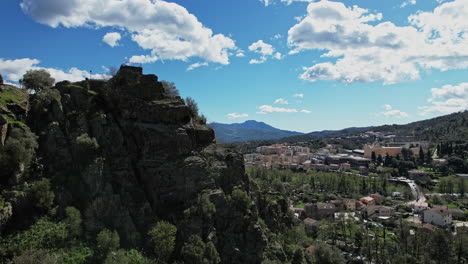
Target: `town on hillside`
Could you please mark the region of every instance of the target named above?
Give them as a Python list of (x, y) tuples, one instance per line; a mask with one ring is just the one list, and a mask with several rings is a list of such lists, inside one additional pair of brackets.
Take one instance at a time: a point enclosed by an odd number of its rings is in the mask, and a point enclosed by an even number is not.
[[(327, 144), (323, 147), (313, 149), (302, 143), (290, 144), (283, 143), (256, 147), (255, 152), (244, 154), (244, 161), (249, 175), (262, 185), (270, 184), (275, 191), (282, 192), (288, 197), (289, 208), (297, 224), (302, 226), (308, 236), (336, 245), (353, 258), (370, 259), (378, 257), (378, 253), (356, 253), (356, 238), (356, 230), (374, 230), (367, 239), (376, 243), (387, 243), (375, 241), (379, 231), (389, 236), (398, 236), (404, 224), (408, 236), (416, 237), (420, 234), (435, 234), (439, 229), (456, 235), (458, 231), (468, 232), (468, 201), (465, 197), (468, 189), (468, 175), (464, 166), (457, 158), (457, 146), (449, 144), (421, 141), (409, 136), (386, 135), (382, 133), (369, 131), (349, 138), (369, 139), (361, 149), (346, 149), (340, 144)], [(311, 246), (308, 250), (313, 251), (315, 247)]]

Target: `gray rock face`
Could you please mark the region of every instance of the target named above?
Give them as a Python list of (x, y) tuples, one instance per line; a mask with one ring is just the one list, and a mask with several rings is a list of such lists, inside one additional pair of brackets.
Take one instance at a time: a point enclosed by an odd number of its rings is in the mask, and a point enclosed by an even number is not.
[[(244, 171), (242, 156), (234, 149), (214, 144), (214, 130), (192, 120), (188, 108), (180, 98), (164, 98), (161, 86), (155, 75), (143, 75), (141, 68), (121, 67), (118, 74), (106, 83), (90, 81), (72, 84), (67, 82), (56, 84), (61, 96), (50, 101), (44, 110), (30, 113), (29, 123), (39, 138), (38, 155), (43, 158), (46, 174), (51, 176), (58, 185), (64, 188), (57, 193), (57, 201), (63, 206), (74, 205), (83, 212), (85, 228), (95, 234), (105, 227), (119, 231), (123, 246), (145, 246), (148, 228), (158, 219), (165, 219), (178, 224), (178, 229), (202, 234), (204, 238), (214, 242), (224, 263), (260, 263), (268, 241), (263, 228), (259, 225), (256, 210), (240, 212), (231, 206), (228, 198), (234, 187), (249, 191), (250, 183)], [(209, 197), (216, 206), (216, 214), (209, 220), (195, 217), (190, 224), (184, 224), (184, 210), (191, 207), (200, 195), (209, 192)], [(32, 100), (32, 109), (37, 109), (38, 100)]]
[(0, 115), (0, 143), (3, 147), (5, 142), (6, 138), (8, 129), (8, 120), (2, 115)]

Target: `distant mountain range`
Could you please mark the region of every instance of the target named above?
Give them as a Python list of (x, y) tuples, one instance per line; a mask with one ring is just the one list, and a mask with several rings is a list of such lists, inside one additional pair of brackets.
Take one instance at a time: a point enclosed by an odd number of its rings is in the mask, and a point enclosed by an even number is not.
[[(249, 141), (254, 144), (269, 144), (287, 142), (291, 143), (298, 142), (303, 142), (327, 138), (333, 138), (358, 134), (367, 131), (371, 131), (395, 134), (403, 136), (414, 136), (418, 139), (434, 142), (447, 141), (468, 141), (468, 111), (464, 111), (447, 115), (424, 120), (418, 121), (403, 125), (390, 125), (363, 127), (353, 127), (340, 130), (326, 130), (307, 133), (302, 133), (278, 129), (264, 123), (251, 120), (240, 124), (225, 124), (213, 123), (209, 125), (215, 130), (217, 140), (224, 143), (242, 142)], [(255, 143), (252, 141), (260, 141)]]
[(303, 133), (292, 131), (283, 130), (275, 128), (263, 122), (258, 122), (253, 120), (249, 120), (242, 123), (227, 124), (215, 123), (211, 123), (208, 125), (214, 129), (217, 141), (224, 143), (242, 142), (246, 141), (265, 140), (271, 140), (278, 139), (286, 137), (298, 135), (302, 135)]

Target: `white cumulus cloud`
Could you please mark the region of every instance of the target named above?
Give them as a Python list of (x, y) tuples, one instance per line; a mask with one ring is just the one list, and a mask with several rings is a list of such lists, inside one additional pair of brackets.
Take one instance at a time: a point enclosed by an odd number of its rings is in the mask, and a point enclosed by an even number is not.
[(243, 113), (245, 114), (234, 113), (230, 113), (226, 115), (229, 119), (235, 119), (248, 117), (250, 115)]
[(274, 51), (274, 49), (272, 46), (272, 45), (266, 43), (262, 40), (258, 40), (258, 41), (251, 44), (248, 48), (251, 51), (264, 55), (272, 55)]
[(403, 8), (409, 5), (415, 5), (417, 1), (415, 0), (407, 0), (403, 2), (400, 6), (402, 8)]
[(382, 106), (386, 110), (378, 114), (379, 115), (389, 118), (406, 118), (410, 116), (405, 112), (399, 110), (393, 109), (392, 105), (386, 104)]
[(440, 88), (432, 88), (431, 91), (432, 96), (427, 101), (431, 104), (428, 106), (423, 106), (419, 107), (420, 113), (421, 115), (425, 115), (433, 113), (438, 113), (447, 114), (462, 111), (468, 109), (468, 83), (461, 83), (457, 85), (445, 85)]
[[(288, 5), (292, 4), (294, 2), (311, 2), (315, 0), (275, 0), (283, 3), (286, 3)], [(261, 2), (266, 6), (268, 6), (272, 4), (272, 3), (276, 1), (274, 0), (258, 0)]]
[(256, 113), (259, 114), (278, 113), (304, 113), (308, 114), (312, 112), (311, 111), (304, 109), (303, 109), (299, 111), (297, 109), (291, 108), (276, 107), (269, 105), (263, 105), (256, 108), (260, 110)]
[(204, 63), (196, 62), (198, 63), (194, 63), (190, 65), (189, 66), (189, 67), (185, 70), (190, 71), (203, 66), (208, 66), (208, 63), (206, 62), (202, 62)]
[(385, 104), (384, 106), (383, 104), (383, 108), (388, 111), (388, 110), (392, 110), (392, 106), (388, 104)]
[(390, 22), (380, 22), (383, 18), (382, 13), (373, 13), (357, 6), (347, 6), (340, 2), (327, 1), (311, 2), (307, 8), (307, 15), (288, 31), (288, 44), (292, 49), (289, 54), (295, 54), (307, 50), (314, 50), (325, 51), (321, 56), (327, 60), (305, 68), (300, 78), (310, 81), (325, 80), (349, 83), (354, 82), (367, 82), (382, 81), (385, 85), (410, 80), (418, 80), (420, 76), (420, 71), (432, 69), (444, 70), (468, 68), (468, 19), (468, 0), (455, 0), (455, 1), (443, 3), (431, 12), (418, 12), (408, 18), (409, 26), (398, 26)]
[(130, 63), (139, 63), (143, 64), (150, 63), (154, 62), (158, 60), (158, 57), (155, 55), (133, 55), (129, 60)]
[(295, 113), (299, 112), (295, 109), (287, 108), (276, 107), (268, 105), (263, 105), (256, 108), (260, 109), (258, 110), (260, 111), (256, 113), (258, 114), (277, 113)]
[(146, 0), (85, 0), (81, 1), (75, 0), (66, 1), (60, 0), (23, 0), (20, 4), (22, 10), (36, 21), (55, 28), (61, 26), (68, 28), (81, 27), (95, 28), (112, 27), (128, 31), (131, 35), (133, 40), (141, 47), (150, 51), (151, 55), (157, 56), (162, 59), (186, 60), (191, 57), (198, 57), (209, 62), (224, 64), (229, 64), (230, 51), (237, 49), (234, 40), (222, 34), (214, 34), (212, 30), (203, 25), (198, 19), (185, 8), (173, 2)]
[(279, 98), (275, 100), (274, 103), (275, 104), (280, 104), (287, 105), (289, 102), (286, 100), (282, 98)]
[(297, 94), (293, 94), (293, 97), (302, 98), (304, 98), (304, 94), (300, 93), (295, 93)]
[[(48, 68), (39, 66), (40, 61), (36, 59), (24, 58), (25, 59), (5, 60), (0, 58), (0, 73), (7, 80), (11, 82), (17, 83), (28, 70), (43, 69), (47, 70), (55, 80), (57, 82), (61, 81), (66, 80), (73, 82), (80, 81), (90, 77), (90, 72), (73, 67), (65, 71), (60, 69), (52, 68)], [(97, 79), (106, 79), (111, 77), (105, 74), (92, 74), (90, 78)]]
[(111, 32), (106, 34), (105, 34), (103, 38), (103, 42), (104, 42), (110, 46), (113, 47), (118, 46), (118, 43), (121, 38), (121, 37), (120, 33), (116, 32)]
[(272, 45), (266, 43), (262, 40), (258, 40), (258, 41), (253, 43), (248, 47), (249, 51), (262, 55), (257, 59), (252, 59), (248, 62), (251, 64), (260, 64), (265, 62), (270, 57), (277, 59), (282, 59), (282, 55), (279, 51), (275, 53), (275, 50)]

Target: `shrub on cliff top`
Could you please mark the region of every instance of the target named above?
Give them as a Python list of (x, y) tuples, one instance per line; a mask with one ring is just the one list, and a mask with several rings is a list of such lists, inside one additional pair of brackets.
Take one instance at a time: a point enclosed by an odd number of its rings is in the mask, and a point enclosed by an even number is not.
[(20, 82), (25, 88), (38, 92), (46, 88), (50, 88), (54, 84), (55, 80), (56, 79), (52, 78), (49, 72), (43, 69), (38, 69), (40, 70), (28, 70), (25, 75), (24, 73), (22, 80), (21, 78)]
[(199, 114), (199, 110), (198, 105), (194, 99), (190, 97), (185, 98), (185, 102), (187, 106), (189, 109), (190, 114), (194, 121), (199, 124), (206, 125), (207, 121), (206, 117), (202, 114), (202, 115)]
[(198, 105), (194, 99), (190, 97), (187, 97), (185, 100), (185, 102), (188, 108), (189, 108), (190, 114), (192, 118), (198, 117), (198, 112), (199, 110)]
[(176, 87), (174, 82), (170, 82), (166, 81), (162, 80), (164, 81), (161, 81), (164, 91), (164, 94), (168, 97), (173, 98), (177, 96), (179, 96), (179, 92)]

